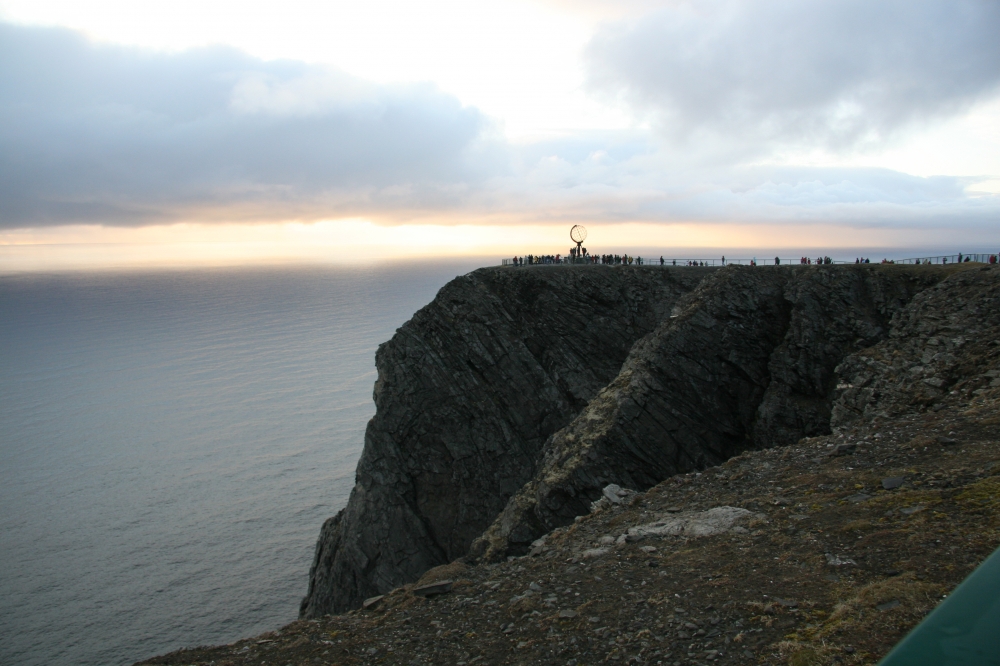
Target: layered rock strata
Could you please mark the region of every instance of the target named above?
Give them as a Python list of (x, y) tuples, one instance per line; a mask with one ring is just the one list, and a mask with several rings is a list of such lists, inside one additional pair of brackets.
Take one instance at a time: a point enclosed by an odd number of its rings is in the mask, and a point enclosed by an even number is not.
[(716, 465), (743, 451), (793, 443), (804, 437), (830, 433), (831, 406), (835, 393), (835, 367), (850, 353), (876, 343), (887, 335), (891, 319), (914, 295), (944, 277), (942, 271), (899, 267), (837, 266), (754, 269), (733, 266), (712, 275), (678, 303), (672, 317), (635, 345), (617, 377), (568, 425), (546, 442), (537, 473), (510, 501), (503, 512), (471, 549), (473, 557), (491, 559), (526, 552), (535, 538), (584, 514), (608, 483), (643, 490), (674, 474)]
[[(696, 661), (715, 664), (802, 663), (857, 664), (877, 662), (999, 545), (1000, 530), (1000, 268), (948, 267), (951, 276), (916, 296), (890, 319), (887, 338), (848, 355), (836, 370), (831, 435), (804, 439), (791, 446), (747, 452), (701, 472), (674, 475), (642, 494), (610, 486), (595, 510), (569, 526), (552, 530), (527, 556), (494, 565), (468, 566), (459, 561), (427, 571), (417, 584), (397, 587), (364, 610), (290, 624), (277, 631), (222, 646), (183, 650), (142, 663), (179, 666), (248, 663), (436, 664), (449, 663), (667, 663)], [(427, 600), (423, 595), (429, 584), (446, 587), (451, 591)]]
[[(848, 356), (837, 369), (839, 380), (830, 424), (837, 431), (848, 432), (861, 423), (873, 423), (915, 411), (944, 409), (949, 399), (967, 399), (1000, 387), (1000, 373), (996, 361), (1000, 343), (1000, 272), (991, 266), (963, 270), (917, 295), (911, 304), (894, 319), (890, 336), (878, 344)], [(966, 415), (974, 416), (975, 406)]]
[(306, 618), (359, 606), (362, 600), (418, 578), (423, 571), (463, 556), (493, 560), (526, 552), (535, 538), (586, 513), (608, 483), (643, 490), (674, 474), (715, 465), (743, 451), (793, 443), (803, 437), (829, 433), (836, 367), (850, 354), (884, 340), (893, 317), (918, 293), (944, 278), (949, 271), (933, 267), (833, 266), (702, 269), (591, 267), (486, 268), (452, 282), (377, 352), (376, 415), (369, 425), (349, 506), (323, 525), (301, 613)]
[(374, 391), (377, 412), (366, 429), (365, 445), (347, 507), (323, 525), (300, 614), (306, 618), (356, 607), (365, 599), (416, 579), (427, 569), (459, 558), (534, 473), (541, 448), (550, 435), (566, 425), (616, 375), (634, 343), (666, 319), (677, 300), (697, 286), (710, 269), (614, 268), (596, 266), (479, 270), (445, 285), (433, 302), (415, 314), (376, 354), (378, 377)]

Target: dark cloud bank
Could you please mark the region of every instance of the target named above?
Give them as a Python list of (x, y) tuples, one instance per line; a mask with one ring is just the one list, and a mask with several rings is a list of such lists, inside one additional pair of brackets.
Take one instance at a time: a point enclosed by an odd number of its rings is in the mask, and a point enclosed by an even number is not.
[(654, 118), (654, 131), (606, 132), (523, 146), (507, 145), (483, 113), (430, 86), (376, 86), (329, 68), (288, 61), (261, 61), (229, 48), (209, 48), (171, 54), (91, 43), (69, 30), (0, 25), (0, 227), (11, 228), (73, 223), (138, 224), (178, 221), (316, 219), (363, 214), (399, 220), (449, 211), (468, 220), (490, 213), (525, 220), (624, 220), (819, 221), (864, 224), (981, 224), (997, 219), (998, 197), (969, 198), (960, 178), (922, 178), (882, 169), (819, 169), (739, 166), (786, 146), (853, 149), (913, 123), (958, 113), (997, 92), (1000, 75), (1000, 3), (975, 0), (881, 3), (747, 0), (676, 5), (635, 22), (606, 26), (594, 38), (586, 54), (594, 91), (626, 101), (637, 113)]

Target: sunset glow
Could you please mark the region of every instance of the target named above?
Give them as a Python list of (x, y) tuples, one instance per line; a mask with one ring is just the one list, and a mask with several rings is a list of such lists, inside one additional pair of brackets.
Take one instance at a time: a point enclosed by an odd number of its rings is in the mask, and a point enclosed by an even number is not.
[(1000, 208), (1000, 10), (994, 3), (935, 0), (912, 3), (638, 0), (614, 3), (550, 0), (333, 3), (212, 0), (169, 2), (0, 0), (0, 270), (279, 261), (354, 261), (378, 258), (472, 255), (494, 258), (532, 251), (564, 252), (566, 229), (579, 222), (595, 229), (593, 248), (784, 248), (996, 245)]
[[(453, 225), (417, 224), (386, 226), (363, 220), (342, 220), (304, 224), (187, 224), (118, 228), (93, 225), (0, 231), (0, 272), (122, 268), (206, 266), (290, 263), (350, 264), (403, 259), (464, 256), (479, 256), (489, 263), (499, 262), (499, 258), (530, 253), (565, 253), (570, 245), (567, 226), (462, 224)], [(685, 223), (664, 224), (622, 223), (590, 228), (587, 244), (593, 253), (624, 252), (649, 256), (708, 257), (728, 253), (733, 258), (779, 251), (792, 254), (813, 253), (833, 248), (919, 248), (951, 248), (963, 242), (970, 248), (988, 249), (974, 233), (961, 239), (940, 230), (851, 228), (838, 225), (756, 225)], [(903, 232), (907, 243), (899, 243)]]

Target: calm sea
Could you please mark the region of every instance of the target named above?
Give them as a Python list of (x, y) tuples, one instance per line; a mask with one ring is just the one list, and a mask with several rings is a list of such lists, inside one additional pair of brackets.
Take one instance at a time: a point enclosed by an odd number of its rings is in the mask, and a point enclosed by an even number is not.
[(185, 646), (222, 643), (278, 627), (296, 618), (320, 524), (347, 502), (367, 420), (373, 415), (374, 350), (449, 280), (482, 263), (447, 261), (350, 268), (226, 269), (105, 274), (85, 273), (0, 277), (0, 665), (124, 664)]

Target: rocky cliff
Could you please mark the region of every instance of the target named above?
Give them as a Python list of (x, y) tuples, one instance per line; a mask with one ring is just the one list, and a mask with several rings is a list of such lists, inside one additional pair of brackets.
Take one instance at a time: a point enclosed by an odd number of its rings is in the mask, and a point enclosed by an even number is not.
[[(674, 303), (673, 313), (627, 352), (621, 371), (542, 446), (534, 473), (509, 504), (548, 520), (542, 481), (568, 470), (569, 482), (599, 475), (602, 470), (574, 465), (569, 435), (579, 433), (605, 456), (611, 441), (631, 447), (624, 454), (671, 460), (645, 438), (654, 437), (683, 464), (706, 465), (715, 453), (698, 458), (698, 447), (743, 431), (742, 448), (765, 445), (813, 422), (832, 433), (733, 456), (720, 465), (670, 476), (644, 492), (616, 493), (613, 487), (583, 515), (537, 539), (528, 555), (468, 566), (462, 559), (426, 571), (417, 583), (395, 587), (362, 609), (293, 624), (228, 645), (182, 650), (143, 663), (168, 666), (261, 664), (444, 664), (707, 663), (740, 666), (774, 663), (860, 666), (877, 662), (1000, 544), (1000, 268), (963, 265), (946, 268), (837, 267), (716, 271)], [(473, 274), (460, 287), (480, 283), (493, 295), (500, 285), (579, 279), (567, 273)], [(658, 396), (665, 386), (695, 379), (678, 380), (677, 367), (686, 375), (714, 377), (722, 388), (703, 380), (673, 394), (685, 400), (683, 409)], [(685, 421), (723, 394), (738, 414), (716, 414), (719, 423)], [(680, 424), (666, 438), (658, 428), (645, 428), (642, 412), (663, 410)], [(973, 629), (949, 638), (954, 654), (983, 655)], [(639, 479), (646, 473), (606, 456), (615, 473)], [(601, 432), (585, 428), (588, 412), (604, 425)], [(831, 376), (816, 372), (843, 354)], [(677, 366), (679, 352), (705, 354)], [(757, 315), (784, 311), (776, 325)], [(720, 339), (732, 345), (733, 355), (719, 354)], [(535, 497), (542, 510), (517, 500)]]
[[(909, 306), (895, 316), (889, 337), (878, 344), (848, 356), (836, 370), (839, 377), (830, 425), (836, 430), (845, 432), (865, 423), (875, 423), (919, 411), (937, 411), (1000, 387), (1000, 372), (996, 367), (1000, 337), (1000, 272), (990, 266), (961, 271), (917, 295)], [(977, 410), (974, 406), (963, 415), (974, 418)]]
[(300, 614), (310, 617), (357, 607), (362, 600), (418, 578), (425, 570), (461, 556), (535, 472), (542, 447), (551, 434), (563, 427), (616, 375), (634, 343), (664, 321), (679, 298), (696, 287), (710, 269), (664, 270), (657, 268), (583, 266), (570, 268), (541, 266), (522, 269), (481, 269), (451, 282), (377, 351), (376, 414), (368, 425), (356, 479), (347, 507), (323, 525)]
[(714, 466), (745, 450), (791, 444), (803, 437), (829, 434), (837, 365), (851, 352), (875, 344), (887, 335), (891, 318), (916, 294), (943, 277), (939, 271), (888, 266), (824, 266), (757, 269), (733, 266), (712, 275), (679, 302), (672, 317), (634, 346), (618, 376), (568, 425), (547, 441), (537, 473), (516, 495), (472, 549), (474, 556), (492, 559), (526, 552), (533, 539), (588, 512), (590, 503), (601, 496), (601, 488), (611, 484), (643, 490), (674, 474)]
[(891, 266), (729, 267), (725, 269), (592, 267), (486, 268), (452, 282), (377, 352), (376, 415), (369, 424), (355, 487), (347, 507), (323, 526), (301, 613), (307, 618), (358, 606), (363, 599), (417, 579), (423, 571), (463, 556), (493, 560), (525, 552), (535, 538), (586, 513), (608, 483), (644, 490), (675, 473), (715, 465), (742, 451), (792, 443), (803, 437), (828, 433), (836, 383), (834, 369), (849, 355), (886, 338), (892, 318), (917, 294), (941, 280), (947, 272), (936, 268)]

